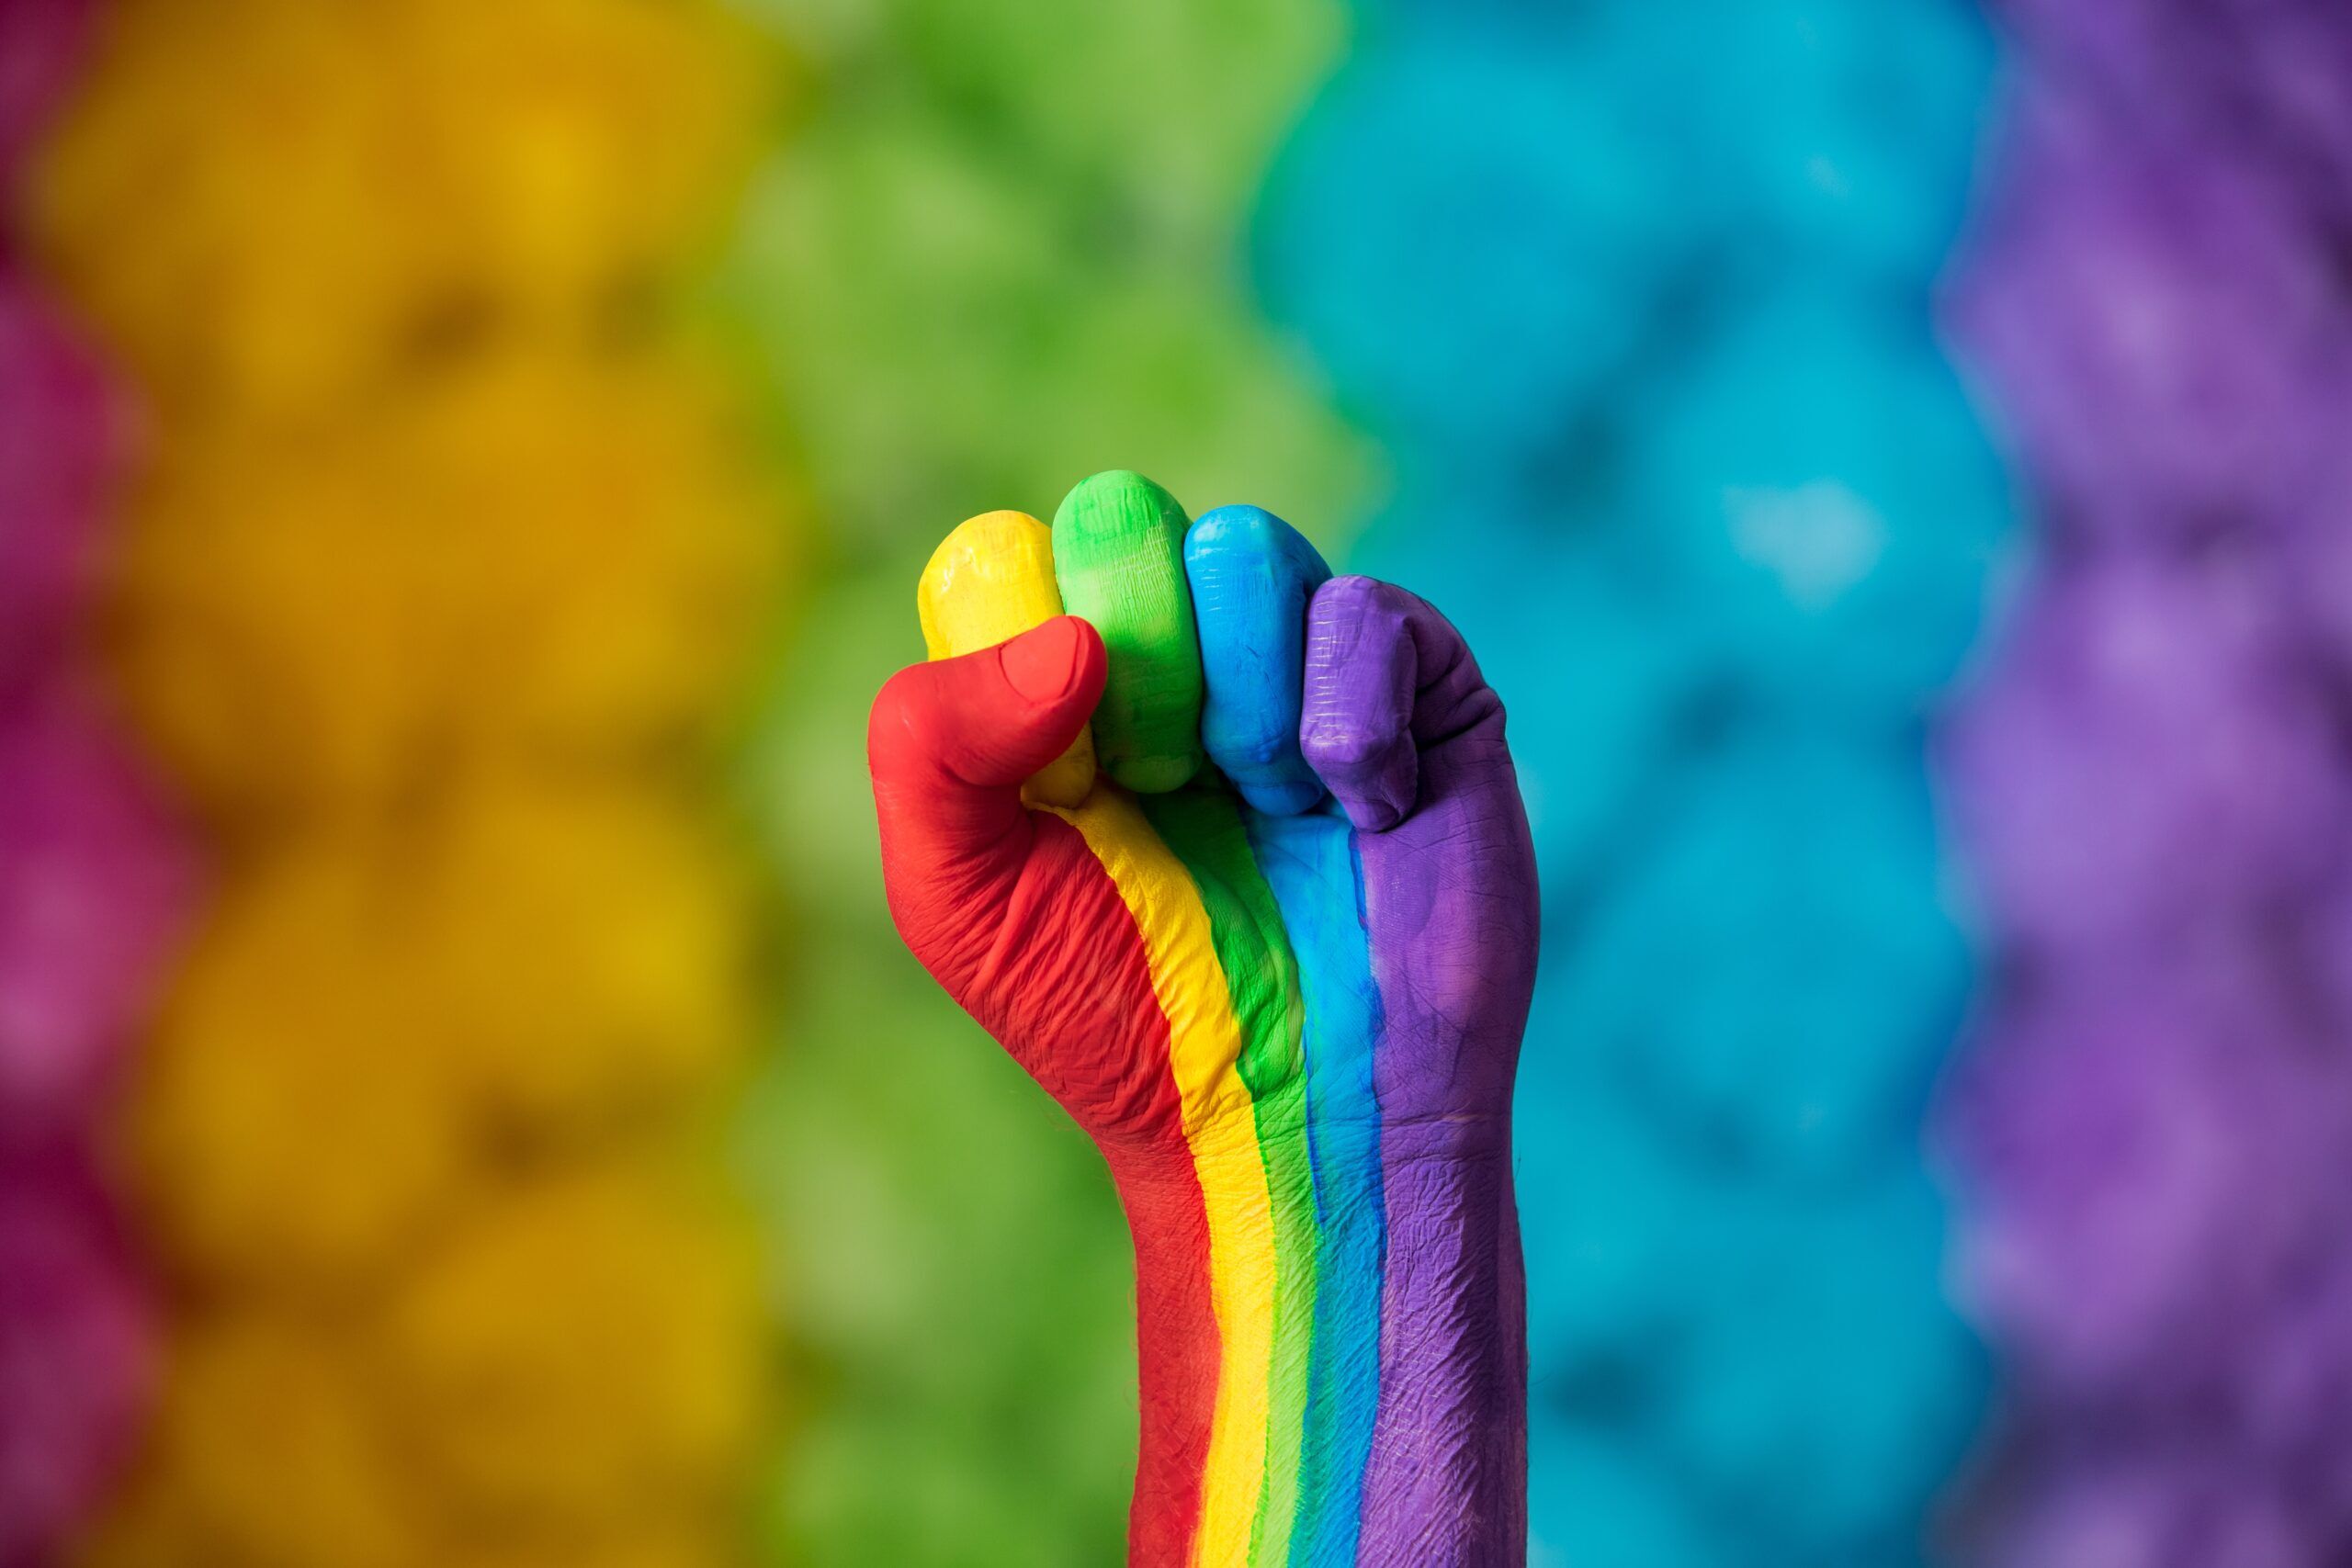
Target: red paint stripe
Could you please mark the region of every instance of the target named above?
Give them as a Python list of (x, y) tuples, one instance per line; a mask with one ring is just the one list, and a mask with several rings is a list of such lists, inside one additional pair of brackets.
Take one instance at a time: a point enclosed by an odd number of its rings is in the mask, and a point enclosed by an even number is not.
[(1130, 1516), (1129, 1561), (1133, 1568), (1181, 1568), (1189, 1562), (1201, 1517), (1204, 1477), (1210, 1443), (1220, 1350), (1211, 1296), (1208, 1232), (1203, 1195), (1188, 1156), (1159, 1152), (1141, 1162), (1114, 1153), (1111, 1164), (1136, 1242), (1141, 1447)]
[[(1155, 993), (1142, 936), (1115, 885), (1076, 829), (1057, 817), (1034, 812), (1027, 818), (1035, 835), (996, 941), (965, 995), (979, 1021), (1001, 1039), (1024, 1042), (1023, 1066), (1089, 1129), (1122, 1127), (1101, 1141), (1136, 1237), (1141, 1428), (1137, 1479), (1131, 1512), (1128, 1561), (1136, 1568), (1183, 1568), (1198, 1530), (1221, 1348), (1212, 1305), (1209, 1236), (1205, 1204), (1182, 1128), (1181, 1101), (1170, 1061), (1170, 1026)], [(1039, 997), (1063, 999), (1050, 1010), (1036, 1008)]]

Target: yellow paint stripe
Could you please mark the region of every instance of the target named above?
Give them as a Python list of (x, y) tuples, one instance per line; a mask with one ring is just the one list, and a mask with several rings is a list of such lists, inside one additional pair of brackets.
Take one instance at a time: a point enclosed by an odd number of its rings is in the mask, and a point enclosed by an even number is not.
[(1076, 810), (1059, 812), (1078, 829), (1118, 890), (1143, 937), (1156, 997), (1170, 1024), (1174, 1076), (1182, 1100), (1185, 1131), (1204, 1195), (1209, 1233), (1212, 1303), (1221, 1345), (1217, 1392), (1203, 1486), (1202, 1516), (1192, 1557), (1193, 1568), (1240, 1568), (1246, 1564), (1265, 1470), (1277, 1275), (1272, 1200), (1249, 1092), (1237, 1069), (1242, 1043), (1226, 977), (1216, 963), (1208, 915), (1185, 865), (1163, 846), (1129, 795), (1105, 785)]

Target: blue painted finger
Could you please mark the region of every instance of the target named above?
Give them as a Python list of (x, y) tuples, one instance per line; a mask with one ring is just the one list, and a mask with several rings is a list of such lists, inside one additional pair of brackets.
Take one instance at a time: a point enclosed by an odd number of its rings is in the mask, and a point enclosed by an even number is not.
[(1253, 506), (1224, 506), (1199, 518), (1184, 538), (1183, 559), (1193, 604), (1205, 684), (1201, 737), (1208, 756), (1253, 807), (1281, 816), (1304, 812), (1322, 798), (1323, 785), (1302, 757), (1299, 741), (1306, 606), (1316, 589), (1333, 575), (1315, 547), (1282, 519)]

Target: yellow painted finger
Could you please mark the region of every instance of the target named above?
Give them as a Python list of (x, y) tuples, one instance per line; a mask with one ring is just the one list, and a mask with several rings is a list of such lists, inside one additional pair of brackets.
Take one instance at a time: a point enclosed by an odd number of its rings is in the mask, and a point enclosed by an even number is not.
[[(918, 609), (929, 659), (936, 660), (999, 644), (1064, 613), (1054, 572), (1050, 528), (1038, 519), (1018, 512), (1000, 511), (975, 516), (957, 526), (938, 547), (924, 570), (918, 590)], [(1096, 762), (1091, 727), (1082, 728), (1068, 750), (1030, 780), (1024, 794), (1044, 804), (1072, 808), (1084, 801), (1095, 783)]]

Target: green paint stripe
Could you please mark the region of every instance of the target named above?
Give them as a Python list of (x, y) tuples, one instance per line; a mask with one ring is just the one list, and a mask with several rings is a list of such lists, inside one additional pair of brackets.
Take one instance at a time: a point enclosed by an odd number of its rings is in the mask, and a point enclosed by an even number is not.
[(1300, 1499), (1300, 1477), (1313, 1339), (1317, 1235), (1311, 1156), (1306, 1128), (1306, 1084), (1301, 1045), (1304, 1010), (1296, 965), (1273, 895), (1257, 867), (1235, 797), (1221, 786), (1199, 786), (1141, 800), (1147, 817), (1190, 873), (1209, 917), (1213, 942), (1241, 1029), (1243, 1050), (1238, 1072), (1252, 1096), (1258, 1137), (1272, 1198), (1277, 1269), (1265, 1471), (1249, 1561), (1259, 1568), (1284, 1568)]

